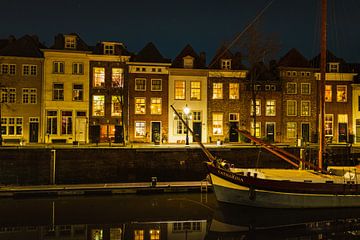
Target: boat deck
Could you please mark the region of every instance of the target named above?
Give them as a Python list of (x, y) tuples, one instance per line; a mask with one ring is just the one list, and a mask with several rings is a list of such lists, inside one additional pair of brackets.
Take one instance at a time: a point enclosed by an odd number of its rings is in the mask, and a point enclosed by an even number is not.
[(331, 181), (335, 183), (345, 183), (349, 181), (356, 183), (360, 180), (360, 174), (350, 173), (343, 175), (333, 175), (323, 174), (310, 170), (283, 169), (237, 169), (232, 170), (237, 173), (243, 172), (246, 176), (249, 172), (252, 177), (256, 172), (258, 178), (267, 179), (286, 181), (307, 182), (305, 181), (314, 182), (324, 182)]

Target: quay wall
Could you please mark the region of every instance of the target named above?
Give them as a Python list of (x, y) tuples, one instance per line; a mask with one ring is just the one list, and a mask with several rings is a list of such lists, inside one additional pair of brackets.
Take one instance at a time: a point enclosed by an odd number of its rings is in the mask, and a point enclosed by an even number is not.
[[(151, 181), (151, 177), (157, 177), (157, 181), (195, 181), (204, 179), (206, 175), (205, 165), (202, 163), (207, 159), (200, 148), (116, 148), (112, 147), (106, 148), (72, 147), (67, 148), (0, 148), (0, 185), (34, 185), (47, 184), (51, 183), (53, 169), (52, 150), (56, 151), (55, 166), (55, 184), (101, 183), (122, 182), (142, 182)], [(241, 148), (213, 148), (209, 150), (216, 156), (220, 158), (225, 159), (239, 167), (249, 168), (253, 167), (290, 168), (291, 165), (264, 150), (254, 147), (243, 147)], [(293, 147), (289, 147), (284, 149), (299, 156), (299, 148)]]

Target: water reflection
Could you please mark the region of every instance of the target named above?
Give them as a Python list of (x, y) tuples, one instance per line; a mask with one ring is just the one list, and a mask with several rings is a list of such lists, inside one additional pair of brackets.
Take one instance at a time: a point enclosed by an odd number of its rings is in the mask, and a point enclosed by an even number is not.
[(247, 208), (217, 203), (213, 194), (197, 194), (133, 195), (106, 196), (96, 197), (81, 197), (50, 199), (0, 199), (0, 239), (26, 239), (30, 240), (41, 239), (100, 240), (224, 240), (249, 239), (351, 239), (360, 238), (360, 209), (290, 210), (276, 210)]

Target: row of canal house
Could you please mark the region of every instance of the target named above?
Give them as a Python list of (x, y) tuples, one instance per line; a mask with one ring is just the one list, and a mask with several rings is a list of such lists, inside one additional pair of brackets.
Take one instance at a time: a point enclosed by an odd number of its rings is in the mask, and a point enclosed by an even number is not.
[[(249, 79), (249, 70), (242, 65), (240, 53), (233, 53), (222, 46), (207, 66), (205, 53), (198, 53), (189, 45), (185, 46), (173, 60), (165, 59), (153, 43), (148, 44), (136, 54), (128, 52), (122, 42), (103, 41), (94, 46), (89, 46), (76, 34), (58, 34), (52, 46), (47, 48), (34, 36), (27, 36), (17, 39), (13, 37), (0, 40), (1, 126), (3, 142), (48, 143), (61, 142), (65, 143), (132, 142), (151, 142), (186, 143), (186, 129), (184, 125), (173, 112), (171, 105), (188, 120), (190, 126), (202, 142), (213, 142), (219, 140), (227, 142), (246, 142), (234, 129), (237, 128), (246, 129), (257, 136), (272, 142), (294, 143), (300, 139), (306, 142), (315, 142), (317, 138), (317, 115), (319, 103), (317, 98), (319, 85), (319, 55), (310, 61), (294, 48), (276, 62), (272, 61), (269, 65), (259, 63), (250, 70), (256, 71), (255, 78)], [(353, 141), (360, 142), (360, 85), (356, 82), (358, 64), (350, 64), (328, 52), (325, 94), (326, 105), (325, 132), (329, 140), (335, 143)], [(190, 113), (185, 116), (184, 107), (190, 108)], [(196, 141), (190, 134), (189, 142)]]

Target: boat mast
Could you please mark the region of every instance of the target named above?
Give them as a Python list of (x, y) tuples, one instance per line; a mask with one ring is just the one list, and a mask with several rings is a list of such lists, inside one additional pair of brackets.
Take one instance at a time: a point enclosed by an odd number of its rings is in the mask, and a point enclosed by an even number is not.
[(325, 120), (325, 88), (326, 70), (326, 66), (327, 36), (326, 26), (327, 18), (327, 0), (321, 0), (322, 2), (321, 31), (321, 42), (320, 65), (320, 80), (319, 84), (320, 88), (319, 101), (319, 144), (318, 163), (318, 167), (321, 172), (323, 165), (323, 155), (325, 143), (325, 128), (324, 124)]

